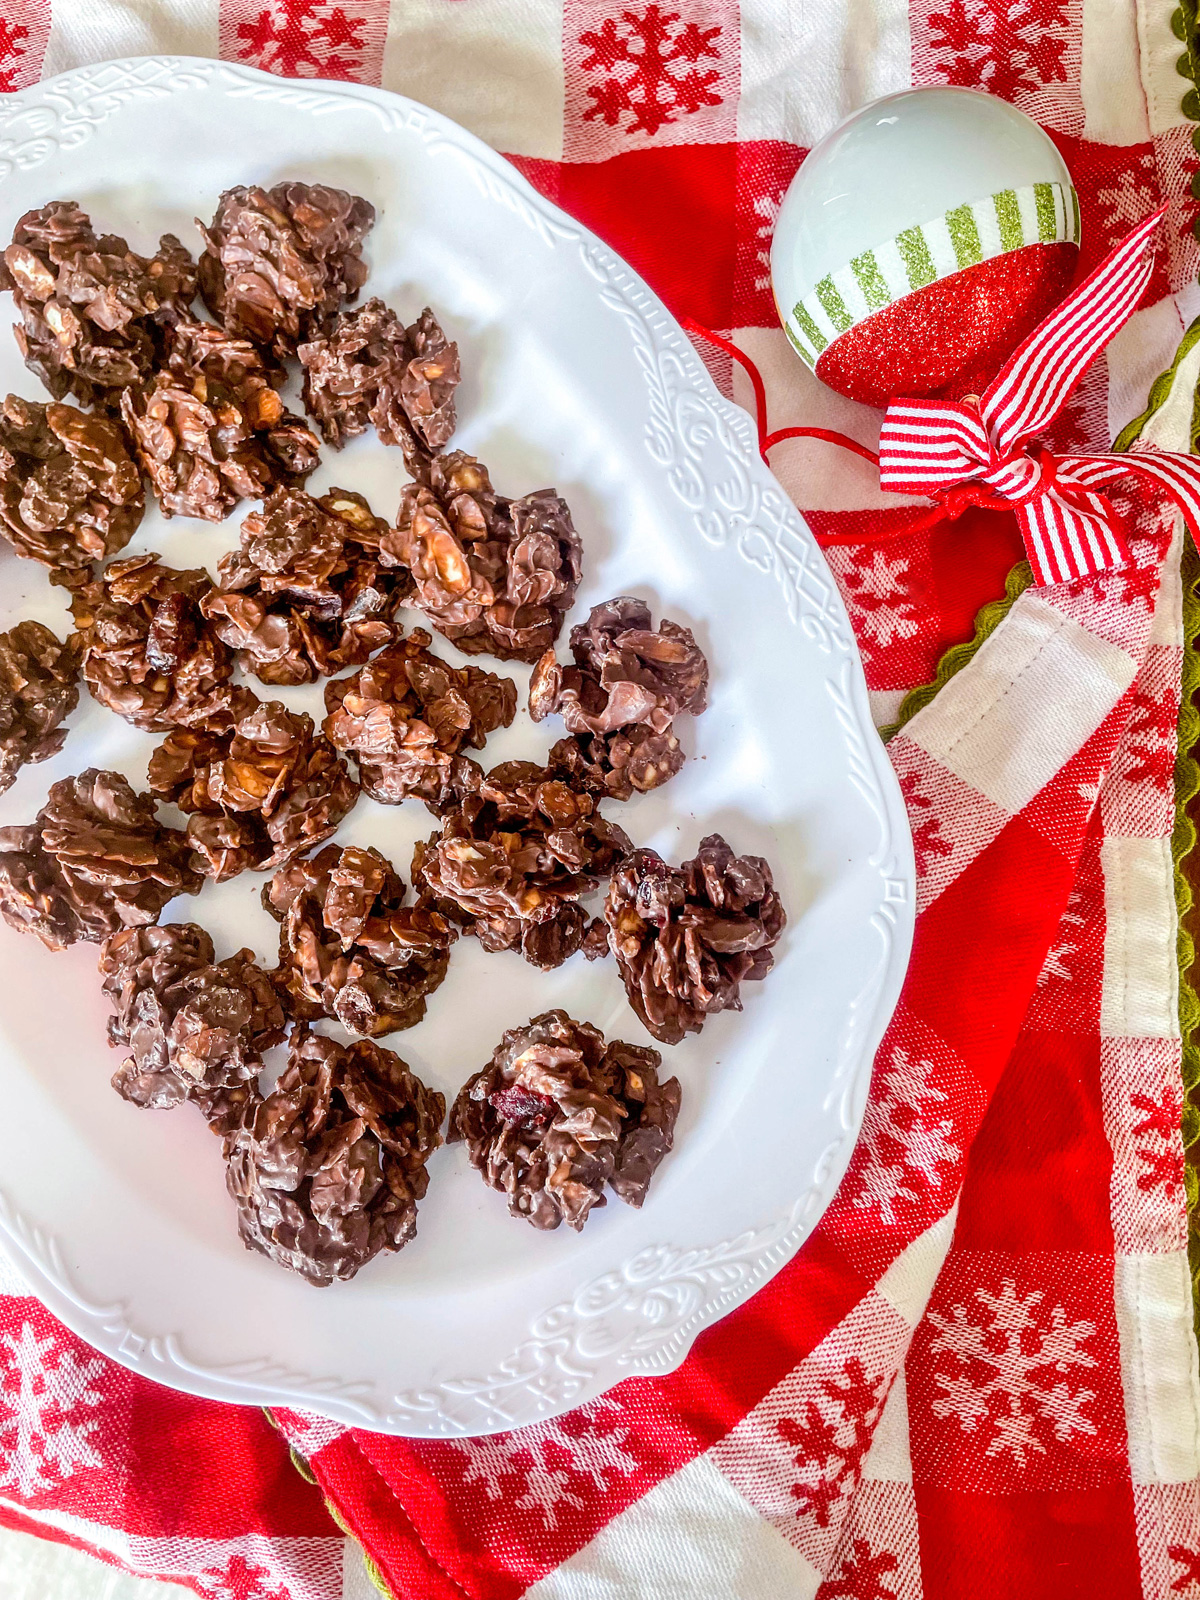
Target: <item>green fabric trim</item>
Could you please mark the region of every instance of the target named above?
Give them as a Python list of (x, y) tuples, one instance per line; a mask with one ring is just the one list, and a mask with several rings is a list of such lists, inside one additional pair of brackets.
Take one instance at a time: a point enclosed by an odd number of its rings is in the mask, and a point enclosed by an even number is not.
[(1018, 597), (1033, 582), (1029, 562), (1022, 560), (1012, 568), (1006, 581), (1004, 597), (987, 603), (976, 615), (972, 638), (948, 649), (940, 659), (934, 679), (910, 690), (902, 701), (896, 722), (879, 730), (881, 738), (888, 742), (919, 711), (932, 702), (941, 688), (971, 660), (987, 637), (998, 627)]
[[(1200, 557), (1189, 539), (1183, 551), (1183, 620), (1184, 642), (1182, 691), (1178, 732), (1179, 743), (1175, 774), (1177, 811), (1172, 840), (1178, 920), (1179, 1012), (1182, 1043), (1182, 1137), (1186, 1155), (1196, 1145), (1200, 1130), (1200, 1050), (1196, 1037), (1200, 1021), (1200, 1001), (1191, 979), (1196, 953), (1192, 928), (1193, 890), (1185, 869), (1198, 835), (1188, 807), (1200, 790), (1200, 764), (1195, 756), (1200, 727), (1200, 712), (1195, 701), (1200, 684), (1200, 653), (1195, 646), (1200, 629)], [(1186, 1156), (1184, 1174), (1189, 1220), (1188, 1249), (1193, 1288), (1194, 1323), (1200, 1335), (1200, 1233), (1197, 1229), (1197, 1203), (1200, 1193), (1193, 1156)]]
[(293, 1466), (306, 1481), (312, 1485), (319, 1486), (317, 1478), (302, 1455), (293, 1446), (289, 1446), (289, 1453)]
[(380, 1569), (368, 1554), (347, 1522), (333, 1502), (326, 1496), (326, 1504), (332, 1518), (344, 1534), (355, 1542), (360, 1551), (366, 1572), (371, 1582), (387, 1600), (398, 1600), (387, 1584)]
[[(1182, 1047), (1182, 1136), (1185, 1154), (1184, 1177), (1189, 1221), (1188, 1252), (1192, 1278), (1194, 1327), (1200, 1339), (1200, 1186), (1197, 1175), (1197, 1142), (1200, 1135), (1200, 1047), (1196, 1041), (1200, 1024), (1200, 1002), (1192, 979), (1196, 960), (1194, 896), (1186, 868), (1196, 844), (1197, 830), (1189, 809), (1200, 788), (1200, 764), (1197, 760), (1197, 743), (1200, 738), (1200, 713), (1197, 703), (1200, 686), (1200, 558), (1189, 540), (1183, 552), (1183, 667), (1176, 770), (1176, 823), (1172, 838), (1178, 924), (1179, 1012)], [(1171, 18), (1172, 31), (1186, 45), (1176, 69), (1191, 84), (1180, 101), (1184, 116), (1200, 122), (1200, 104), (1195, 87), (1200, 67), (1200, 29), (1197, 0), (1181, 0)], [(1190, 448), (1196, 454), (1200, 435), (1200, 393), (1194, 398), (1190, 432)], [(1170, 386), (1170, 375), (1163, 375), (1151, 390), (1151, 406), (1162, 402)], [(1187, 331), (1176, 362), (1200, 338), (1200, 325), (1194, 324)], [(1192, 145), (1200, 151), (1200, 127), (1193, 130)], [(1200, 239), (1200, 215), (1193, 223), (1193, 233)]]
[[(1196, 757), (1200, 737), (1200, 648), (1200, 556), (1190, 538), (1185, 540), (1181, 561), (1183, 616), (1182, 678), (1175, 780), (1176, 819), (1171, 841), (1177, 918), (1178, 1005), (1181, 1042), (1182, 1109), (1181, 1130), (1185, 1154), (1184, 1180), (1189, 1221), (1188, 1238), (1189, 1265), (1192, 1277), (1194, 1326), (1200, 1338), (1200, 1185), (1196, 1168), (1197, 1142), (1200, 1137), (1200, 1000), (1191, 978), (1196, 961), (1194, 895), (1187, 868), (1198, 837), (1190, 808), (1200, 790), (1200, 762)], [(1153, 382), (1146, 410), (1121, 432), (1116, 447), (1125, 448), (1141, 434), (1149, 418), (1165, 403), (1173, 387), (1178, 365), (1200, 339), (1200, 318), (1186, 330), (1171, 367)], [(1189, 449), (1195, 454), (1200, 440), (1200, 394), (1194, 395), (1189, 434)]]
[[(398, 1600), (386, 1583), (380, 1570), (330, 1497), (321, 1490), (323, 1500), (333, 1522), (358, 1548), (367, 1574), (372, 1583), (387, 1600)], [(288, 1444), (289, 1455), (292, 1465), (306, 1482), (321, 1489), (319, 1481), (306, 1460), (294, 1447)], [(264, 1406), (263, 1413), (270, 1425), (287, 1441), (270, 1409)]]
[[(1141, 434), (1150, 418), (1166, 401), (1172, 388), (1179, 363), (1191, 350), (1200, 338), (1200, 317), (1185, 330), (1170, 368), (1158, 376), (1151, 385), (1146, 409), (1122, 429), (1114, 443), (1113, 449), (1120, 451), (1126, 450)], [(1194, 404), (1191, 433), (1191, 443), (1194, 454), (1197, 441), (1197, 406)]]

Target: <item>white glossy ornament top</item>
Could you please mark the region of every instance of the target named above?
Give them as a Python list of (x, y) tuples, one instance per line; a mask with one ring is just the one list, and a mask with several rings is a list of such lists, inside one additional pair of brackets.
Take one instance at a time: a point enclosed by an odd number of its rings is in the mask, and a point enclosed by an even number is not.
[(912, 227), (919, 227), (955, 208), (1007, 190), (1049, 183), (1070, 189), (1070, 174), (1054, 143), (1036, 123), (1007, 102), (966, 89), (930, 88), (903, 92), (877, 100), (849, 117), (824, 138), (805, 159), (783, 201), (773, 237), (771, 264), (776, 300), (782, 313), (855, 257)]

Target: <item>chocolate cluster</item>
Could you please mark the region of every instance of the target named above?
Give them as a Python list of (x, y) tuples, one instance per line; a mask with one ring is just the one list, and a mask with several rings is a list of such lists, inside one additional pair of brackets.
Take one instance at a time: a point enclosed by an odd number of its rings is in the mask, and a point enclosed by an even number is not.
[(235, 338), (220, 328), (188, 318), (172, 329), (167, 345), (166, 367), (143, 384), (129, 386), (121, 393), (121, 415), (164, 516), (185, 516), (221, 522), (243, 498), (263, 498), (279, 486), (300, 484), (319, 462), (319, 442), (302, 419), (286, 411), (272, 383), (281, 381), (282, 373), (268, 367), (261, 353), (249, 341)]
[(139, 1106), (162, 1109), (193, 1101), (219, 1131), (235, 1124), (256, 1089), (264, 1050), (284, 1040), (286, 1018), (271, 982), (247, 948), (218, 963), (207, 931), (193, 923), (130, 928), (111, 936), (102, 945), (99, 964), (103, 989), (114, 1011), (108, 1026), (110, 1045), (127, 1047), (130, 1052), (111, 1081), (120, 1094)]
[(271, 686), (296, 686), (361, 663), (395, 636), (396, 629), (391, 619), (405, 592), (401, 574), (379, 567), (378, 544), (386, 525), (375, 518), (361, 496), (337, 489), (318, 500), (299, 489), (279, 489), (242, 523), (239, 548), (224, 555), (218, 566), (218, 589), (203, 598), (202, 609), (220, 640), (234, 651), (242, 668)]
[(240, 1232), (245, 1244), (320, 1286), (350, 1278), (382, 1250), (398, 1251), (415, 1234), (417, 1204), (428, 1188), (427, 1160), (440, 1143), (445, 1097), (425, 1086), (396, 1054), (365, 1039), (344, 1047), (300, 1024), (293, 1030), (288, 1064), (272, 1094), (253, 1098), (225, 1142), (228, 1189), (237, 1206)]
[(65, 719), (78, 704), (79, 653), (72, 643), (63, 644), (50, 629), (37, 621), (27, 620), (0, 634), (0, 794), (10, 788), (24, 764), (41, 762), (58, 753), (66, 739)]
[(188, 839), (183, 833), (158, 823), (152, 798), (135, 792), (121, 774), (91, 768), (54, 784), (33, 825), (0, 828), (0, 915), (17, 931), (33, 933), (54, 951), (81, 940), (99, 942), (119, 930), (156, 922), (165, 905), (177, 895), (198, 893), (203, 880), (192, 864)]
[(468, 1079), (451, 1108), (448, 1142), (465, 1141), (470, 1161), (491, 1187), (506, 1195), (510, 1212), (544, 1231), (565, 1223), (579, 1231), (593, 1210), (606, 1205), (606, 1187), (629, 1205), (641, 1207), (655, 1171), (671, 1147), (682, 1093), (677, 1078), (659, 1082), (660, 1054), (654, 1050), (606, 1039), (598, 1029), (555, 1009), (505, 1033), (488, 1066)]
[(535, 663), (556, 641), (582, 575), (582, 546), (565, 502), (550, 488), (512, 500), (494, 493), (486, 467), (459, 451), (417, 462), (418, 481), (404, 487), (395, 527), (381, 543), (381, 556), (410, 570), (415, 600), (438, 631), (469, 654), (488, 653), (503, 659)]
[(553, 745), (549, 763), (575, 786), (602, 797), (621, 799), (659, 787), (680, 769), (685, 758), (672, 724), (681, 711), (698, 714), (705, 709), (708, 674), (707, 661), (689, 629), (665, 619), (655, 630), (649, 608), (639, 599), (623, 596), (593, 608), (586, 623), (573, 627), (569, 641), (575, 664), (563, 667), (549, 650), (536, 665), (530, 684), (529, 709), (534, 722), (560, 712), (571, 737)]
[(357, 1035), (378, 1036), (413, 1026), (425, 1016), (427, 997), (444, 981), (457, 931), (442, 915), (426, 906), (404, 906), (406, 884), (376, 849), (330, 845), (315, 855), (279, 868), (263, 892), (263, 905), (280, 923), (279, 967), (274, 976), (292, 1015), (307, 1019), (331, 1016)]
[[(600, 815), (592, 798), (574, 791), (543, 768), (527, 762), (509, 762), (484, 775), (477, 788), (446, 811), (440, 830), (415, 849), (412, 878), (419, 894), (491, 951), (518, 949), (529, 963), (544, 969), (556, 968), (585, 944), (590, 923), (579, 903), (632, 847), (623, 831)], [(594, 936), (586, 942), (589, 955), (604, 953)]]
[(141, 477), (118, 423), (102, 414), (87, 414), (68, 404), (31, 402), (10, 394), (0, 407), (0, 533), (19, 555), (39, 562), (69, 586), (85, 580), (93, 563), (107, 559), (126, 546), (142, 520), (146, 503)]
[(289, 181), (267, 190), (255, 185), (234, 187), (221, 195), (214, 219), (208, 226), (198, 223), (206, 244), (198, 268), (200, 290), (206, 305), (228, 333), (251, 341), (280, 362), (295, 354), (298, 345), (323, 333), (342, 304), (354, 299), (368, 276), (361, 249), (375, 218), (374, 208), (362, 198), (325, 185)]
[(613, 872), (605, 908), (611, 943), (631, 1006), (651, 1033), (662, 1042), (676, 1044), (688, 1033), (700, 1031), (708, 1015), (730, 1009), (741, 1010), (741, 982), (763, 979), (774, 963), (773, 949), (787, 922), (767, 861), (758, 856), (736, 856), (719, 833), (704, 838), (695, 857), (675, 869), (650, 848), (633, 851)]
[(175, 235), (164, 235), (153, 258), (140, 257), (119, 235), (96, 235), (89, 218), (74, 201), (57, 201), (22, 215), (0, 262), (0, 289), (11, 290), (21, 320), (14, 330), (24, 361), (57, 400), (70, 394), (87, 406), (113, 405), (120, 391), (148, 376), (159, 359), (164, 333), (187, 312), (197, 293), (196, 265)]
[(352, 676), (331, 680), (325, 687), (326, 718), (322, 730), (337, 749), (356, 758), (362, 789), (381, 804), (397, 804), (410, 796), (424, 801), (439, 812), (478, 785), (482, 770), (461, 752), (466, 748), (482, 748), (489, 733), (512, 724), (516, 709), (516, 689), (513, 681), (472, 665), (457, 669), (430, 652), (430, 633), (418, 629), (384, 649)]
[(150, 757), (148, 779), (152, 792), (189, 814), (187, 838), (193, 848), (195, 869), (216, 881), (224, 881), (244, 870), (272, 869), (328, 839), (358, 799), (359, 790), (341, 759), (306, 714), (289, 712), (280, 702), (254, 703), (226, 730), (174, 728)]
[(111, 562), (99, 576), (73, 590), (71, 601), (86, 682), (94, 699), (136, 727), (159, 732), (176, 726), (231, 727), (237, 709), (254, 702), (250, 691), (232, 686), (233, 656), (205, 624), (199, 603), (214, 587), (203, 569), (177, 570), (163, 565), (155, 552)]
[(381, 299), (372, 298), (357, 310), (340, 313), (326, 335), (299, 347), (298, 354), (304, 369), (303, 399), (307, 411), (318, 423), (326, 441), (337, 449), (372, 425), (383, 444), (402, 446), (406, 456), (441, 450), (453, 435), (456, 419), (454, 393), (461, 375), (457, 345), (447, 340), (430, 307), (408, 329)]

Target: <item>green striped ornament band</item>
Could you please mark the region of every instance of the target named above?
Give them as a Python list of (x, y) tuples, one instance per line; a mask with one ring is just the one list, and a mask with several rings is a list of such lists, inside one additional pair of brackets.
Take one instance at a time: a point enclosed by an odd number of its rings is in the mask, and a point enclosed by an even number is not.
[(885, 243), (859, 255), (846, 266), (825, 277), (782, 318), (789, 339), (805, 363), (815, 369), (818, 357), (838, 336), (913, 291), (984, 261), (1030, 244), (1080, 242), (1079, 200), (1073, 187), (1048, 182), (1003, 191), (953, 209), (933, 221), (906, 230)]

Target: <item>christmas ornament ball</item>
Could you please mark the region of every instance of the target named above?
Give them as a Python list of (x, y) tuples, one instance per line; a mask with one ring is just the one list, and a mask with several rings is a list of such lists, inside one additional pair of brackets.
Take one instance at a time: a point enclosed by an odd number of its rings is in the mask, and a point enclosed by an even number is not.
[(808, 154), (782, 202), (772, 242), (771, 277), (779, 314), (792, 346), (825, 384), (856, 400), (879, 407), (898, 397), (959, 397), (984, 390), (1008, 357), (1067, 290), (1075, 271), (1079, 239), (1079, 204), (1064, 161), (1042, 128), (1008, 103), (968, 89), (934, 88), (903, 92), (875, 101), (840, 124)]

